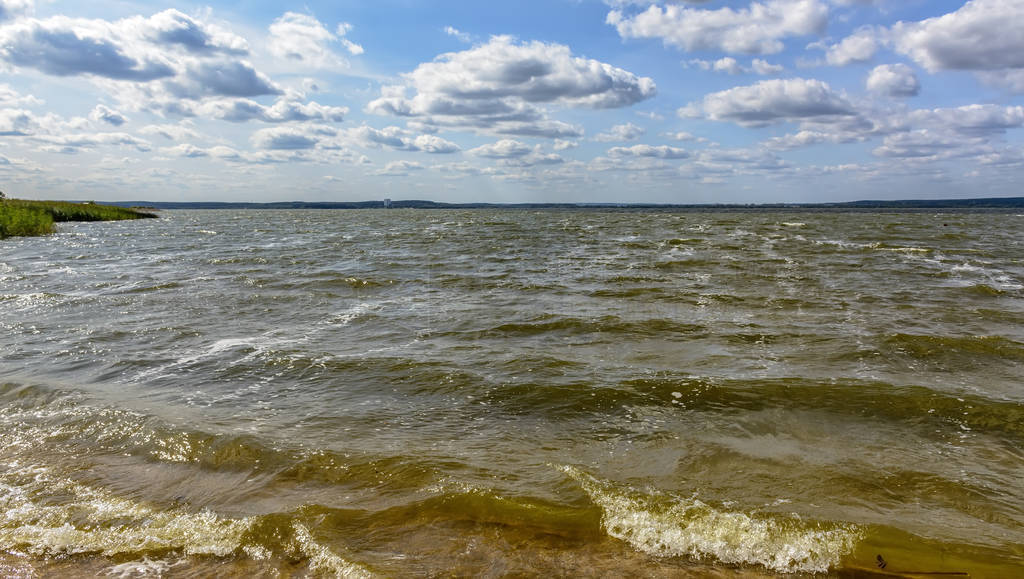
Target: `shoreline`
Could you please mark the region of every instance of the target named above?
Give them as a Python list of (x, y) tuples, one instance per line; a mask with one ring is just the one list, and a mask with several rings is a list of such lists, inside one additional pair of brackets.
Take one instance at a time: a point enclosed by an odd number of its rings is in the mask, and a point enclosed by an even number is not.
[(965, 211), (989, 211), (1024, 210), (1024, 197), (1005, 198), (982, 198), (935, 200), (866, 200), (837, 203), (777, 203), (755, 204), (668, 204), (646, 203), (446, 203), (427, 200), (390, 200), (347, 202), (323, 202), (289, 201), (259, 203), (255, 202), (218, 202), (150, 201), (140, 200), (103, 202), (103, 204), (121, 207), (143, 207), (154, 210), (175, 209), (516, 209), (539, 210), (618, 210), (710, 212), (733, 211), (747, 212), (756, 211), (863, 211), (867, 212), (883, 210), (922, 211), (946, 210)]

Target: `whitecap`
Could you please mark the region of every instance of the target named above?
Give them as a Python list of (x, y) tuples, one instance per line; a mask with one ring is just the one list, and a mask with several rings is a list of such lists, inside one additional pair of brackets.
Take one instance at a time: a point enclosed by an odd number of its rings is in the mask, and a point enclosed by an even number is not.
[(603, 511), (602, 524), (607, 534), (630, 544), (637, 550), (659, 557), (687, 557), (698, 560), (709, 558), (728, 564), (758, 564), (770, 570), (783, 573), (824, 572), (839, 565), (843, 557), (852, 552), (863, 533), (853, 525), (816, 523), (805, 521), (796, 516), (763, 515), (724, 508), (717, 508), (694, 497), (689, 498), (660, 493), (646, 493), (602, 481), (574, 467), (565, 466), (560, 469), (577, 482)]

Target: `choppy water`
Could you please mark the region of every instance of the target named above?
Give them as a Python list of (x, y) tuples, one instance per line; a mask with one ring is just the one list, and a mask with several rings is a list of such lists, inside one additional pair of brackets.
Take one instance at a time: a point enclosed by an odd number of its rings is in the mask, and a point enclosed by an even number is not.
[(1024, 215), (1001, 214), (546, 212), (542, 211), (167, 211), (159, 221), (63, 225), (57, 236), (0, 241), (0, 575), (420, 576), (424, 575), (757, 576), (788, 572), (843, 574), (885, 558), (889, 571), (969, 571), (973, 577), (1011, 577), (1024, 561)]

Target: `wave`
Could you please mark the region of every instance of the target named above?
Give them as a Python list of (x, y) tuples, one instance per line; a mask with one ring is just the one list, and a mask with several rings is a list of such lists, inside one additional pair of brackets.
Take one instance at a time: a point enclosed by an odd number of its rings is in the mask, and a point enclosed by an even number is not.
[(638, 337), (697, 335), (705, 333), (708, 328), (699, 324), (690, 324), (663, 318), (657, 318), (641, 320), (626, 320), (618, 316), (608, 315), (591, 318), (545, 314), (524, 322), (504, 323), (490, 328), (455, 333), (467, 339), (488, 339), (539, 336), (548, 334), (577, 336), (591, 334), (603, 334), (610, 338), (619, 339), (623, 336)]
[(1014, 363), (1024, 362), (1024, 344), (1001, 336), (941, 336), (897, 333), (886, 337), (884, 341), (885, 347), (905, 355), (922, 360), (929, 360), (976, 365), (985, 361), (991, 362), (997, 360)]
[(864, 533), (854, 525), (806, 521), (796, 516), (790, 517), (725, 509), (705, 503), (694, 497), (687, 498), (666, 493), (645, 492), (599, 479), (576, 467), (564, 466), (560, 470), (578, 483), (602, 511), (602, 528), (611, 536), (624, 541), (641, 551), (657, 557), (686, 557), (699, 560), (710, 558), (727, 564), (755, 564), (781, 573), (826, 572), (839, 565), (844, 557), (851, 554)]

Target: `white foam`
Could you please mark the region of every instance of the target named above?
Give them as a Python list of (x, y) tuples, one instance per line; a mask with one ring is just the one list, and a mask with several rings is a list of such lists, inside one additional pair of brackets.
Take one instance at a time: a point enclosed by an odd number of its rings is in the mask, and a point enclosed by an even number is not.
[(109, 576), (114, 576), (124, 579), (133, 577), (156, 576), (161, 576), (168, 572), (170, 568), (179, 563), (172, 564), (165, 561), (158, 560), (154, 561), (145, 556), (141, 561), (131, 561), (112, 566), (107, 569), (104, 575)]
[(693, 497), (686, 498), (664, 494), (651, 494), (620, 487), (597, 479), (575, 467), (565, 466), (560, 469), (577, 482), (603, 510), (602, 524), (609, 535), (628, 543), (639, 550), (658, 557), (688, 557), (699, 560), (709, 558), (728, 564), (757, 564), (777, 572), (825, 572), (839, 564), (843, 556), (852, 552), (862, 533), (852, 525), (828, 525), (802, 521), (799, 517), (759, 516), (743, 512), (718, 509)]
[(371, 578), (377, 576), (366, 568), (347, 560), (333, 552), (325, 546), (315, 541), (307, 527), (295, 522), (293, 526), (295, 540), (300, 551), (309, 558), (311, 570), (331, 574), (335, 576), (356, 579)]
[[(5, 472), (0, 493), (0, 549), (16, 546), (34, 556), (55, 556), (64, 554), (99, 553), (109, 556), (177, 548), (187, 555), (205, 555), (228, 556), (240, 548), (244, 535), (254, 522), (251, 518), (235, 519), (222, 518), (209, 511), (195, 512), (157, 510), (141, 503), (117, 497), (103, 491), (57, 477), (43, 467), (26, 467)], [(68, 496), (73, 498), (60, 504), (49, 504), (48, 496)], [(42, 493), (41, 500), (34, 497)]]

